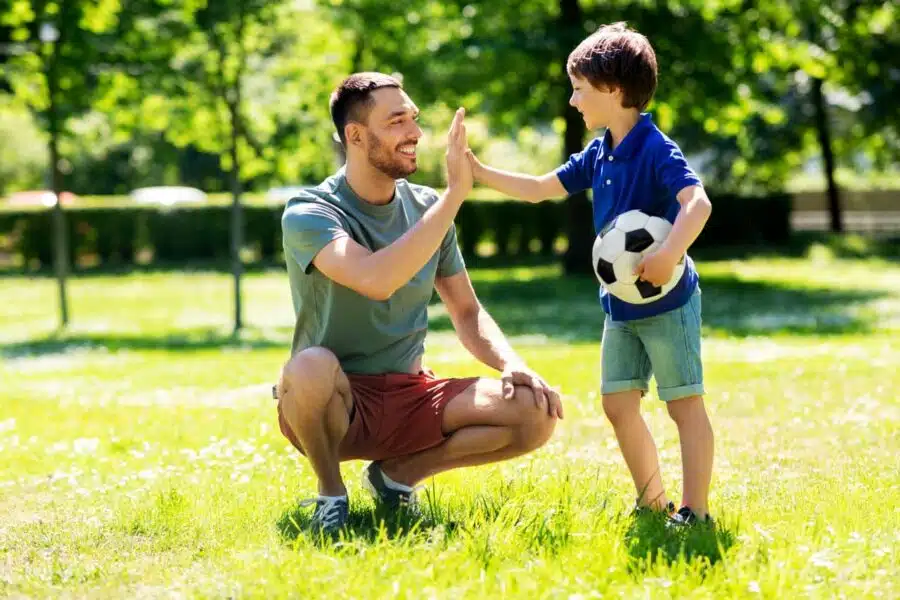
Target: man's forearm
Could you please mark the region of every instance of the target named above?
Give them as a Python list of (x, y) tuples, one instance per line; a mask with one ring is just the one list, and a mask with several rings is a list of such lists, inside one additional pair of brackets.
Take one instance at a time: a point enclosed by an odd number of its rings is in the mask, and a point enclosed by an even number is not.
[(522, 360), (515, 352), (497, 324), (484, 307), (479, 306), (479, 308), (462, 317), (459, 323), (455, 324), (458, 336), (463, 345), (473, 356), (486, 365), (500, 371), (504, 370), (509, 364), (523, 364)]
[(381, 291), (378, 295), (387, 298), (404, 285), (427, 263), (439, 248), (459, 209), (464, 197), (449, 187), (441, 197), (426, 211), (418, 222), (398, 239), (386, 247), (373, 253), (365, 259), (363, 270), (371, 280), (373, 288)]

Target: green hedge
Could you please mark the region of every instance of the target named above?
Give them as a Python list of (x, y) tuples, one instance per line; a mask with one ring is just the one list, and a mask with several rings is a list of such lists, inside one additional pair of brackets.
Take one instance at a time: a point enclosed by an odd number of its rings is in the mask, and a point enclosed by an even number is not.
[[(122, 265), (134, 262), (138, 257), (158, 263), (177, 263), (227, 260), (229, 253), (230, 206), (205, 206), (165, 209), (143, 207), (70, 209), (66, 211), (70, 255), (80, 264)], [(461, 248), (467, 258), (475, 255), (477, 246), (483, 242), (492, 242), (498, 255), (511, 256), (534, 253), (551, 254), (556, 240), (565, 236), (566, 211), (562, 202), (534, 204), (510, 201), (467, 201), (461, 208), (456, 220)], [(695, 245), (706, 247), (736, 244), (780, 244), (789, 239), (790, 196), (749, 197), (721, 195), (713, 198), (713, 216)], [(0, 254), (20, 255), (28, 268), (48, 267), (52, 261), (52, 223), (50, 210), (0, 211)], [(281, 261), (280, 207), (246, 206), (244, 210), (245, 226), (244, 241), (253, 262)]]

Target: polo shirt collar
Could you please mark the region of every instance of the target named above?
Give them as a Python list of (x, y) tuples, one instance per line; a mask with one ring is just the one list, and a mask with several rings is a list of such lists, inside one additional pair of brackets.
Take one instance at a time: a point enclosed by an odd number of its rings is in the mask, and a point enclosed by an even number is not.
[[(640, 148), (643, 139), (652, 126), (652, 118), (650, 113), (641, 113), (640, 117), (638, 121), (616, 148), (615, 147), (610, 153), (614, 158), (621, 159), (631, 158)], [(611, 133), (607, 130), (604, 136), (604, 144), (608, 147), (612, 144)]]

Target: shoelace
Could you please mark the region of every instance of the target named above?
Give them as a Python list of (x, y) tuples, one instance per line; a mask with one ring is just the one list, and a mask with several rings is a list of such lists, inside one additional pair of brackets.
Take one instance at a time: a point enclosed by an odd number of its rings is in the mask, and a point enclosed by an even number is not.
[(421, 484), (413, 487), (411, 491), (407, 493), (400, 493), (401, 503), (410, 507), (419, 507), (418, 492), (425, 489), (425, 485)]
[(300, 502), (300, 507), (317, 506), (313, 515), (313, 521), (318, 523), (323, 527), (327, 528), (339, 525), (347, 508), (347, 500), (343, 498), (312, 498), (304, 500)]

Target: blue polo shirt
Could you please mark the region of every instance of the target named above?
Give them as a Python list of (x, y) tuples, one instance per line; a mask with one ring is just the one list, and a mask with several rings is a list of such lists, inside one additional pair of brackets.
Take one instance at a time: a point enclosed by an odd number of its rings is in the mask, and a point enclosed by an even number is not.
[[(582, 152), (571, 155), (568, 161), (556, 170), (558, 178), (570, 195), (591, 188), (593, 195), (593, 216), (595, 235), (618, 215), (636, 208), (650, 215), (663, 217), (673, 224), (681, 207), (675, 196), (685, 187), (702, 184), (695, 172), (691, 169), (676, 143), (658, 129), (648, 113), (643, 113), (638, 122), (613, 150), (609, 130), (603, 137), (592, 140)], [(686, 256), (684, 275), (676, 286), (667, 294), (654, 302), (638, 305), (622, 301), (601, 288), (600, 297), (604, 310), (613, 320), (624, 321), (649, 317), (676, 309), (686, 304), (699, 285), (699, 278), (692, 260)]]

